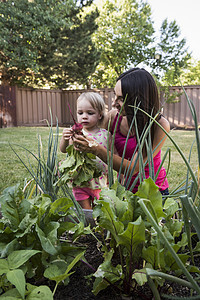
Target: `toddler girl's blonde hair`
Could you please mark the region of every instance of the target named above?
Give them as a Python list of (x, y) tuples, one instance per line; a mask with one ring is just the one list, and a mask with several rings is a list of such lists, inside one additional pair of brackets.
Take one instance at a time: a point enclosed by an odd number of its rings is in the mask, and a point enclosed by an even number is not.
[(93, 109), (97, 110), (100, 115), (101, 115), (101, 119), (99, 121), (100, 124), (102, 122), (105, 115), (105, 103), (102, 97), (99, 93), (95, 92), (84, 92), (78, 97), (77, 101), (78, 103), (81, 99), (82, 100), (86, 99), (90, 104), (93, 108)]

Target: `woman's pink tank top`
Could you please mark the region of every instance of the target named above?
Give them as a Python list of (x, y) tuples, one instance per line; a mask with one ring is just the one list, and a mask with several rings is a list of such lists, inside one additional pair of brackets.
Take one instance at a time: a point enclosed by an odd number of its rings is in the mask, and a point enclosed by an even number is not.
[[(122, 120), (122, 116), (120, 116), (119, 119), (117, 126), (115, 138), (115, 147), (120, 157), (121, 156), (122, 157), (126, 140), (126, 136), (123, 135), (120, 131), (120, 125)], [(125, 158), (131, 160), (132, 156), (133, 155), (137, 145), (137, 140), (135, 134), (134, 136), (130, 136), (127, 143), (125, 155)], [(166, 172), (164, 168), (162, 167), (157, 178), (155, 183), (159, 188), (160, 191), (162, 191), (169, 187), (168, 182), (166, 178)], [(154, 174), (156, 174), (157, 170), (158, 170), (161, 163), (161, 151), (159, 151), (157, 155), (153, 158), (154, 166)], [(118, 113), (115, 117), (111, 130), (112, 135), (113, 135), (116, 124), (118, 116)], [(147, 179), (149, 176), (149, 167), (147, 164), (145, 167), (145, 175)], [(133, 190), (133, 193), (137, 192), (140, 181), (138, 180)], [(129, 187), (130, 188), (136, 177), (137, 177), (138, 173), (134, 175), (133, 174)]]

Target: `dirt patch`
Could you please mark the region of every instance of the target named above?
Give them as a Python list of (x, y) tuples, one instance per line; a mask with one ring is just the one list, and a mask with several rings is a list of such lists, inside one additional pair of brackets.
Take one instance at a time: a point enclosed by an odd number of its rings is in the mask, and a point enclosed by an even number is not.
[[(88, 266), (81, 262), (76, 268), (76, 272), (70, 277), (70, 282), (67, 286), (61, 285), (57, 288), (54, 298), (56, 300), (61, 300), (65, 299), (72, 300), (89, 300), (87, 299), (96, 300), (119, 300), (123, 299), (146, 300), (150, 300), (154, 299), (151, 290), (147, 284), (134, 290), (132, 293), (130, 298), (125, 298), (114, 288), (110, 286), (105, 289), (95, 296), (92, 292), (93, 287), (94, 277), (92, 276), (93, 272)], [(87, 247), (85, 256), (89, 264), (91, 264), (96, 270), (103, 261), (102, 253), (97, 249), (96, 244), (96, 240), (92, 237), (84, 237), (84, 242)], [(179, 297), (190, 297), (190, 289), (171, 282), (165, 282), (164, 286), (160, 290), (160, 295), (167, 295)], [(195, 263), (200, 264), (200, 259)], [(161, 299), (167, 299), (165, 298), (161, 296)]]

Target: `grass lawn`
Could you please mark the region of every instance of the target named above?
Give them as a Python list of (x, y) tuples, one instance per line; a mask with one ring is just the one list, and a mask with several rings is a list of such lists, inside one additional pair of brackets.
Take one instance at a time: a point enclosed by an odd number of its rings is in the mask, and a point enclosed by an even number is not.
[[(11, 128), (0, 129), (0, 166), (1, 170), (0, 187), (0, 194), (4, 188), (6, 188), (19, 182), (22, 186), (25, 178), (30, 179), (30, 175), (23, 165), (19, 160), (9, 145), (9, 143), (12, 143), (15, 149), (21, 158), (27, 162), (27, 157), (26, 152), (20, 147), (13, 144), (17, 144), (26, 148), (37, 155), (38, 151), (38, 138), (37, 140), (38, 133), (41, 137), (42, 143), (45, 154), (47, 153), (47, 147), (49, 131), (47, 127), (13, 127)], [(171, 160), (170, 169), (168, 175), (168, 179), (171, 191), (176, 186), (185, 179), (186, 171), (185, 165), (181, 157), (169, 139), (168, 138), (163, 148), (162, 154), (164, 154), (168, 146), (171, 150)], [(173, 130), (170, 134), (186, 156), (188, 158), (192, 143), (195, 137), (195, 131), (177, 130)], [(194, 171), (196, 169), (198, 164), (196, 144), (195, 144), (192, 151), (191, 164)], [(58, 150), (58, 159), (61, 160), (65, 158), (65, 155)], [(62, 128), (60, 128), (60, 132), (59, 141), (61, 137)], [(33, 161), (32, 157), (29, 155), (30, 161)]]

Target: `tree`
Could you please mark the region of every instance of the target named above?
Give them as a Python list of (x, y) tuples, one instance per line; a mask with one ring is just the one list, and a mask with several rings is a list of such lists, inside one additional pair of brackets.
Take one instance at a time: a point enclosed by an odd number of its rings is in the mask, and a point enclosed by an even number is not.
[(83, 9), (87, 6), (91, 5), (92, 0), (70, 0), (66, 1), (58, 0), (9, 0), (4, 3), (0, 2), (0, 71), (2, 74), (1, 79), (3, 83), (15, 84), (23, 86), (44, 86), (45, 83), (52, 87), (65, 88), (74, 83), (83, 84), (87, 84), (89, 75), (93, 73), (99, 60), (99, 54), (95, 47), (91, 37), (93, 33), (97, 28), (95, 20), (98, 15), (97, 9), (83, 16)]
[(187, 69), (183, 70), (180, 77), (180, 81), (182, 85), (200, 85), (200, 60), (198, 61), (191, 61), (189, 67)]
[(155, 52), (157, 55), (156, 59), (152, 62), (151, 66), (154, 74), (158, 76), (164, 84), (170, 85), (174, 85), (180, 78), (181, 73), (184, 68), (188, 66), (188, 63), (191, 57), (192, 56), (188, 53), (188, 49), (186, 46), (186, 40), (180, 38), (180, 29), (175, 20), (169, 23), (167, 19), (165, 19), (162, 24), (160, 30), (160, 36), (158, 41), (155, 46)]
[(165, 19), (162, 25), (160, 38), (156, 39), (155, 31), (151, 17), (151, 7), (145, 0), (102, 0), (97, 2), (97, 6), (100, 14), (97, 20), (98, 29), (95, 35), (95, 40), (98, 48), (101, 52), (100, 62), (94, 74), (91, 79), (94, 86), (100, 87), (105, 86), (113, 87), (116, 79), (124, 70), (130, 67), (147, 66), (159, 79), (169, 68), (174, 67), (174, 76), (179, 74), (180, 68), (185, 67), (189, 56), (185, 47), (186, 41), (180, 38), (180, 30), (175, 21), (170, 23)]
[(98, 66), (95, 73), (92, 77), (92, 82), (98, 86), (113, 86), (117, 76), (122, 73), (125, 69), (131, 65), (136, 65), (152, 56), (152, 51), (150, 45), (152, 41), (152, 36), (154, 31), (151, 19), (151, 11), (150, 6), (142, 1), (126, 0), (106, 0), (97, 2), (97, 6), (100, 14), (97, 20), (98, 28), (97, 32), (95, 34), (95, 40), (97, 47), (101, 52), (100, 64)]

